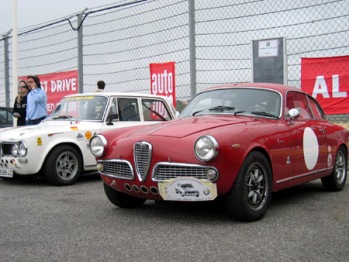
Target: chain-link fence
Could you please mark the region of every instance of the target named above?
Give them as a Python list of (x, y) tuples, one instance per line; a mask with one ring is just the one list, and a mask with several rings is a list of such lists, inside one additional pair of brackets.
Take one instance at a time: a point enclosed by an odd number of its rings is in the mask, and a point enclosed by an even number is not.
[[(253, 40), (280, 37), (286, 38), (288, 84), (299, 87), (301, 76), (301, 57), (322, 57), (347, 55), (349, 42), (349, 2), (345, 0), (312, 0), (306, 1), (296, 0), (292, 1), (280, 0), (218, 0), (214, 1), (204, 0), (199, 1), (191, 0), (141, 0), (127, 2), (123, 1), (107, 7), (88, 10), (39, 27), (19, 30), (18, 39), (18, 75), (41, 74), (79, 69), (81, 89), (86, 92), (95, 90), (97, 80), (104, 80), (107, 84), (106, 91), (121, 91), (150, 92), (150, 80), (149, 63), (176, 61), (176, 94), (178, 100), (187, 101), (196, 92), (212, 85), (236, 82), (245, 82), (252, 81), (252, 44)], [(11, 76), (12, 60), (12, 38), (10, 33), (4, 33), (0, 45), (0, 105), (8, 104), (8, 97), (12, 97)], [(331, 120), (346, 126), (348, 115), (331, 115)]]

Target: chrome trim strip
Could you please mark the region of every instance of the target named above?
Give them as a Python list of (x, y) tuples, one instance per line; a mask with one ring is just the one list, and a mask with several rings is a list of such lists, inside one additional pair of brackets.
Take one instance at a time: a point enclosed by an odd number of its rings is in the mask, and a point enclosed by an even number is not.
[(104, 172), (98, 172), (101, 174), (109, 177), (122, 179), (127, 180), (134, 180), (134, 171), (132, 166), (130, 162), (126, 160), (114, 159), (110, 160), (100, 160), (96, 163), (102, 163), (104, 165), (106, 163), (115, 162), (119, 163), (123, 163), (127, 164), (130, 170), (131, 176), (129, 177), (115, 175), (111, 173)]
[(308, 176), (319, 173), (320, 172), (321, 172), (333, 169), (333, 165), (332, 167), (326, 168), (319, 170), (314, 171), (307, 173), (296, 176), (291, 177), (283, 179), (276, 181), (276, 184), (278, 184), (290, 181), (296, 179)]
[(151, 173), (152, 181), (157, 182), (162, 181), (164, 180), (159, 180), (154, 178), (155, 174), (155, 171), (159, 165), (170, 166), (181, 167), (198, 168), (202, 168), (207, 170), (209, 169), (213, 169), (216, 171), (217, 175), (215, 180), (209, 180), (212, 182), (217, 181), (219, 177), (219, 173), (217, 169), (215, 167), (211, 166), (202, 165), (194, 164), (182, 163), (164, 162), (158, 162), (153, 168)]

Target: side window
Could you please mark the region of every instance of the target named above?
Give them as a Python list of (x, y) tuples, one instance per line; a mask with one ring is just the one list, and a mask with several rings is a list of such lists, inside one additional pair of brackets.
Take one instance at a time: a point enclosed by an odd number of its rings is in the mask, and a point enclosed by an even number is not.
[(0, 124), (13, 124), (13, 117), (7, 110), (3, 109), (1, 109), (0, 112)]
[(7, 116), (8, 122), (9, 124), (13, 124), (13, 115), (9, 112), (7, 110)]
[(118, 98), (118, 104), (119, 120), (122, 121), (140, 121), (139, 109), (138, 106), (137, 99), (135, 98)]
[(4, 110), (0, 110), (0, 123), (3, 124), (7, 124), (7, 120), (6, 111)]
[(310, 106), (311, 109), (315, 119), (322, 120), (326, 119), (324, 118), (324, 114), (321, 108), (312, 97), (308, 97)]
[(300, 113), (298, 119), (312, 119), (312, 113), (310, 109), (306, 95), (298, 92), (289, 92), (287, 93), (286, 104), (286, 114), (289, 109), (295, 108), (299, 109)]
[(162, 100), (150, 99), (142, 99), (142, 109), (144, 121), (167, 121), (171, 119), (169, 114), (168, 109)]

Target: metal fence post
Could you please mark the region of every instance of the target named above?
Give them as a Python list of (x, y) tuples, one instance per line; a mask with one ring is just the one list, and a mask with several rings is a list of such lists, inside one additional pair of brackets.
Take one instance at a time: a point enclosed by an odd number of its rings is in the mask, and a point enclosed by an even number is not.
[(195, 30), (195, 0), (188, 0), (189, 8), (189, 42), (190, 48), (189, 46), (190, 58), (190, 83), (191, 97), (193, 97), (196, 93), (196, 57)]
[(78, 15), (77, 23), (78, 43), (78, 86), (79, 86), (78, 91), (79, 93), (83, 93), (84, 89), (83, 91), (83, 30), (82, 17), (84, 13), (84, 11)]
[(9, 79), (10, 75), (9, 72), (10, 68), (9, 67), (9, 43), (8, 38), (9, 40), (9, 35), (12, 30), (11, 30), (6, 33), (8, 34), (3, 35), (4, 43), (4, 70), (5, 84), (5, 88), (6, 106), (9, 107), (10, 107), (10, 83)]

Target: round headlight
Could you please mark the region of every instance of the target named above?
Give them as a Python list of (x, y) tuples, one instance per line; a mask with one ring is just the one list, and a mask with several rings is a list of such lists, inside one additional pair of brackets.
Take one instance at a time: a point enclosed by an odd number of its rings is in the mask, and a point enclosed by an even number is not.
[(11, 150), (12, 155), (15, 156), (25, 157), (27, 154), (27, 150), (28, 152), (26, 144), (22, 141), (21, 141), (17, 144), (13, 144)]
[(18, 144), (13, 144), (11, 148), (11, 152), (13, 156), (17, 156), (18, 152)]
[(26, 145), (22, 140), (19, 144), (18, 149), (18, 155), (22, 157), (25, 157), (27, 155), (28, 149)]
[(92, 138), (90, 141), (90, 150), (93, 155), (97, 157), (102, 157), (105, 151), (105, 147), (107, 146), (107, 142), (104, 136), (100, 135), (97, 135), (93, 137)]
[(195, 143), (194, 151), (196, 156), (199, 160), (205, 161), (209, 161), (215, 158), (218, 152), (218, 144), (214, 137), (207, 135), (206, 135), (197, 139)]

